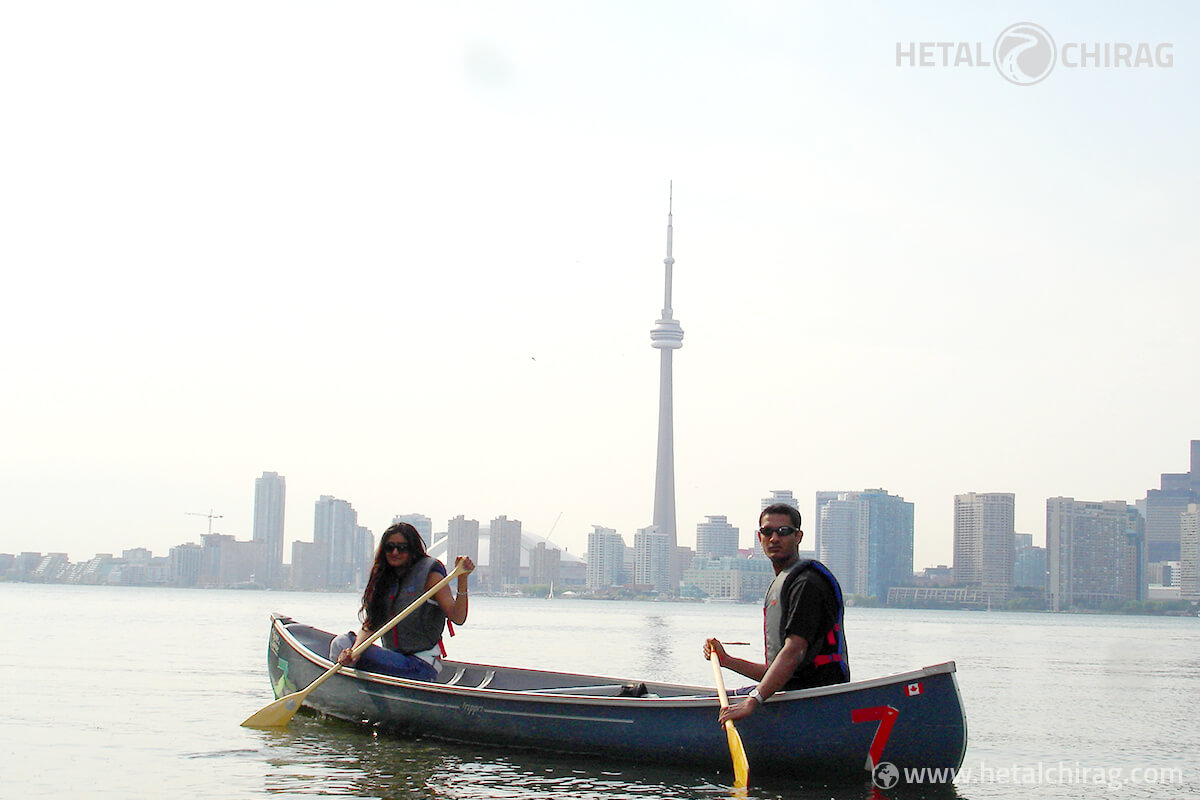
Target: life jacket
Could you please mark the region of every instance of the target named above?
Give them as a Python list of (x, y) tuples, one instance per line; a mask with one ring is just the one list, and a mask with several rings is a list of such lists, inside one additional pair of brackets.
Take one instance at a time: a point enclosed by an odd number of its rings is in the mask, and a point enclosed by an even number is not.
[[(388, 649), (407, 654), (428, 650), (439, 645), (447, 618), (436, 601), (432, 596), (410, 615), (395, 626), (381, 638), (380, 643)], [(392, 584), (389, 588), (389, 620), (425, 593), (428, 577), (434, 566), (441, 563), (429, 556), (425, 556), (410, 567), (398, 584)]]
[(785, 637), (785, 609), (783, 601), (793, 584), (805, 571), (812, 570), (825, 579), (832, 589), (836, 608), (834, 625), (825, 633), (824, 642), (810, 642), (801, 663), (797, 665), (796, 674), (809, 665), (815, 668), (831, 663), (836, 664), (842, 673), (843, 681), (850, 681), (847, 649), (843, 629), (844, 605), (842, 592), (838, 581), (829, 569), (819, 561), (804, 559), (777, 574), (768, 588), (764, 602), (764, 628), (766, 651), (766, 662), (769, 666), (782, 649)]

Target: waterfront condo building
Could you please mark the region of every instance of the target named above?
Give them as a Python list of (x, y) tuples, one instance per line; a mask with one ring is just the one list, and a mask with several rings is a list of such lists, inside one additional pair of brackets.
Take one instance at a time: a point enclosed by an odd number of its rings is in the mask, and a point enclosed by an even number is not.
[(1181, 519), (1190, 504), (1200, 503), (1200, 440), (1192, 440), (1190, 444), (1190, 471), (1186, 473), (1164, 473), (1160, 475), (1160, 489), (1148, 489), (1146, 498), (1139, 502), (1146, 524), (1146, 536), (1149, 562), (1181, 561)]
[(606, 588), (624, 583), (626, 547), (622, 536), (612, 529), (593, 524), (593, 531), (588, 534), (588, 545), (586, 575), (586, 586), (591, 589)]
[(446, 560), (452, 564), (459, 555), (470, 557), (474, 562), (479, 563), (479, 521), (472, 519), (467, 519), (461, 514), (447, 521), (447, 527)]
[(391, 524), (403, 523), (407, 523), (413, 526), (419, 533), (427, 549), (433, 544), (432, 520), (423, 514), (415, 513), (409, 514), (402, 514), (394, 516)]
[(1049, 607), (1053, 611), (1062, 611), (1077, 607), (1096, 608), (1117, 603), (1142, 601), (1147, 597), (1145, 524), (1137, 510), (1122, 501), (1089, 502), (1067, 497), (1047, 499), (1047, 544)]
[(768, 496), (761, 499), (760, 504), (760, 512), (772, 504), (781, 503), (788, 505), (799, 510), (799, 505), (791, 490), (771, 490)]
[(821, 550), (821, 526), (822, 510), (826, 504), (837, 499), (847, 492), (839, 490), (837, 491), (816, 491), (815, 513), (812, 519), (802, 526), (806, 532), (802, 546), (815, 552), (819, 559)]
[(1192, 601), (1200, 600), (1200, 548), (1200, 504), (1192, 503), (1182, 516), (1179, 570), (1180, 575), (1179, 582), (1181, 598)]
[(357, 513), (349, 502), (323, 494), (315, 504), (313, 542), (320, 546), (326, 559), (325, 574), (328, 589), (355, 589), (363, 585), (374, 555), (370, 533), (358, 525)]
[[(489, 571), (493, 591), (503, 591), (506, 586), (519, 584), (521, 562), (522, 524), (521, 520), (509, 520), (505, 514), (491, 520), (489, 527)], [(448, 560), (453, 561), (457, 554), (447, 553)]]
[(978, 589), (985, 593), (991, 602), (1006, 603), (1012, 592), (1015, 555), (1015, 495), (1011, 493), (970, 493), (955, 495), (954, 504), (954, 580), (959, 586)]
[(529, 560), (530, 584), (537, 585), (548, 585), (552, 587), (555, 583), (561, 583), (561, 551), (557, 548), (549, 547), (544, 540), (529, 549)]
[(696, 530), (696, 555), (703, 558), (719, 558), (737, 555), (739, 541), (739, 529), (731, 525), (723, 514), (706, 516), (706, 521), (698, 524)]
[(911, 580), (913, 572), (914, 505), (880, 488), (857, 492), (839, 492), (831, 499), (828, 492), (818, 492), (817, 502), (820, 537), (818, 557), (837, 577), (846, 596), (857, 594), (885, 599), (891, 587), (905, 584)]
[(282, 581), (282, 562), (284, 546), (284, 520), (286, 489), (286, 482), (284, 477), (274, 472), (264, 472), (255, 482), (255, 497), (252, 541), (264, 543), (266, 553), (264, 566), (265, 574), (257, 577), (258, 582), (273, 588), (279, 587)]
[(674, 589), (670, 581), (672, 550), (669, 538), (655, 526), (653, 525), (637, 530), (634, 537), (634, 583), (651, 586), (660, 593), (665, 593)]

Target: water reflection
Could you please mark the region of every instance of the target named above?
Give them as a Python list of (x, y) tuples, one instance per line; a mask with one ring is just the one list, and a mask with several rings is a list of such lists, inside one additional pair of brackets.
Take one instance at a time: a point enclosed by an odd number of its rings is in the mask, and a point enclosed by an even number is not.
[(264, 775), (264, 791), (273, 794), (411, 799), (435, 797), (450, 800), (495, 800), (500, 797), (537, 800), (714, 800), (725, 797), (749, 800), (915, 800), (922, 798), (958, 799), (953, 787), (911, 787), (880, 793), (866, 778), (834, 784), (816, 779), (754, 781), (746, 792), (730, 788), (731, 775), (708, 775), (684, 768), (665, 768), (652, 765), (462, 745), (427, 739), (407, 739), (375, 734), (366, 728), (305, 713), (295, 717), (287, 730), (262, 732), (263, 760), (270, 766)]
[(655, 679), (664, 671), (664, 665), (672, 663), (675, 655), (673, 644), (673, 632), (667, 620), (662, 615), (652, 614), (645, 618), (642, 630), (642, 644), (639, 649), (638, 678)]

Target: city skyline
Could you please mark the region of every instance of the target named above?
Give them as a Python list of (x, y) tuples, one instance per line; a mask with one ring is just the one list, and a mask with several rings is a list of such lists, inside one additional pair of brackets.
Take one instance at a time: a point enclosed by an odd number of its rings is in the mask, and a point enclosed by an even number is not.
[(898, 42), (991, 42), (1017, 18), (1008, 7), (940, 3), (927, 8), (766, 3), (743, 6), (615, 3), (577, 8), (519, 0), (515, 6), (372, 7), (369, 18), (288, 8), (289, 36), (278, 36), (279, 8), (214, 5), (195, 15), (171, 6), (154, 15), (82, 5), (24, 8), (4, 59), (23, 80), (4, 84), (6, 172), (0, 196), (8, 223), (0, 254), (11, 276), (0, 321), (6, 389), (0, 395), (1, 551), (109, 552), (134, 543), (159, 553), (206, 533), (205, 509), (222, 515), (213, 530), (249, 540), (254, 510), (247, 484), (265, 469), (287, 476), (289, 544), (322, 494), (353, 502), (362, 526), (380, 532), (397, 513), (519, 519), (557, 544), (582, 553), (593, 523), (631, 536), (651, 523), (660, 356), (646, 347), (647, 324), (662, 287), (662, 220), (667, 182), (679, 184), (674, 303), (687, 321), (687, 347), (673, 365), (674, 486), (679, 544), (691, 545), (695, 523), (718, 514), (746, 534), (765, 487), (791, 488), (811, 531), (815, 491), (883, 487), (913, 503), (917, 565), (952, 562), (954, 495), (970, 491), (1015, 495), (1015, 528), (1042, 541), (1047, 497), (1134, 501), (1188, 464), (1179, 444), (1197, 437), (1194, 304), (1200, 294), (1195, 87), (1200, 81), (1200, 10), (1187, 6), (1040, 5), (1033, 21), (1064, 43), (1171, 43), (1170, 68), (1058, 68), (1037, 85), (1016, 86), (992, 69), (898, 65)]
[[(1200, 596), (1196, 581), (1200, 534), (1200, 440), (1192, 440), (1189, 472), (1162, 474), (1162, 490), (1148, 490), (1146, 499), (1135, 503), (1047, 498), (1046, 547), (1034, 547), (1032, 534), (1015, 532), (1013, 493), (969, 493), (955, 495), (955, 548), (953, 566), (916, 569), (913, 560), (913, 504), (881, 488), (858, 491), (817, 491), (814, 521), (821, 537), (802, 548), (803, 557), (818, 557), (839, 579), (845, 593), (873, 604), (968, 604), (1058, 611), (1134, 605), (1143, 612), (1152, 596), (1150, 585), (1171, 583), (1184, 601)], [(166, 558), (141, 547), (123, 549), (119, 559), (104, 552), (74, 563), (63, 552), (0, 553), (0, 575), (6, 579), (93, 584), (150, 585), (356, 591), (366, 582), (374, 556), (376, 534), (358, 523), (357, 510), (345, 500), (323, 494), (315, 504), (312, 542), (293, 541), (291, 565), (280, 562), (286, 476), (266, 471), (255, 482), (255, 532), (248, 542), (210, 529), (216, 513), (201, 514), (211, 525), (202, 546), (189, 542), (172, 547)], [(560, 570), (565, 554), (546, 538), (525, 534), (522, 521), (502, 514), (487, 523), (487, 556), (480, 546), (485, 527), (460, 515), (447, 521), (447, 531), (434, 533), (431, 519), (417, 512), (392, 518), (415, 525), (434, 555), (448, 562), (456, 555), (470, 555), (481, 568), (475, 579), (494, 593), (507, 593), (542, 580), (549, 584), (585, 586), (605, 593), (622, 586), (631, 591), (746, 601), (755, 600), (770, 575), (769, 561), (755, 548), (740, 549), (739, 531), (723, 515), (711, 515), (696, 526), (697, 547), (676, 552), (683, 586), (670, 575), (672, 544), (657, 524), (636, 530), (631, 547), (618, 531), (594, 525), (583, 560), (575, 557), (573, 574)], [(1183, 555), (1166, 561), (1149, 561), (1151, 519), (1161, 527), (1158, 546)], [(778, 501), (798, 506), (791, 490), (773, 490), (760, 500), (760, 509)], [(1155, 511), (1153, 500), (1166, 490), (1180, 493)], [(1180, 497), (1187, 500), (1172, 522), (1168, 511)]]
[[(797, 506), (802, 515), (805, 537), (802, 550), (816, 554), (829, 564), (841, 565), (845, 557), (837, 545), (816, 538), (827, 511), (841, 500), (843, 505), (872, 501), (904, 510), (901, 518), (894, 517), (894, 513), (886, 515), (888, 527), (902, 523), (904, 545), (900, 553), (888, 553), (887, 563), (907, 562), (917, 533), (910, 528), (915, 505), (881, 488), (859, 490), (820, 490), (815, 493), (815, 511), (799, 508), (802, 504), (790, 490), (772, 490), (758, 501), (760, 511), (772, 502), (785, 502)], [(1016, 531), (1013, 522), (1016, 497), (1011, 493), (988, 493), (968, 492), (955, 495), (952, 499), (956, 521), (956, 543), (972, 556), (965, 562), (973, 565), (970, 569), (982, 576), (985, 545), (981, 537), (983, 528), (976, 525), (973, 518), (993, 515), (992, 507), (1001, 507), (1002, 529), (1009, 548), (1015, 547), (1015, 540), (1027, 538), (1032, 546), (1048, 549), (1053, 528), (1049, 521), (1040, 529), (1041, 543), (1035, 533)], [(308, 540), (300, 536), (283, 539), (285, 543), (293, 545), (325, 544), (342, 553), (340, 557), (327, 556), (326, 569), (335, 562), (347, 564), (351, 561), (350, 554), (354, 549), (373, 552), (384, 529), (375, 530), (358, 524), (358, 512), (350, 501), (329, 495), (321, 495), (315, 503), (315, 518)], [(430, 518), (418, 512), (392, 515), (391, 523), (404, 521), (416, 525), (427, 545), (446, 539), (448, 549), (456, 549), (476, 560), (480, 558), (477, 542), (481, 531), (499, 525), (505, 532), (511, 525), (518, 542), (523, 522), (501, 513), (485, 525), (461, 513), (436, 526)], [(757, 549), (758, 542), (754, 527), (745, 532), (728, 522), (727, 515), (708, 515), (694, 526), (696, 543), (680, 545), (693, 550), (696, 557), (722, 557), (732, 555), (738, 550)], [(281, 502), (287, 477), (274, 472), (264, 472), (255, 482), (255, 505), (264, 494)], [(224, 517), (212, 512), (198, 515), (208, 517), (209, 531), (197, 538), (222, 537), (240, 543), (274, 542), (274, 538), (253, 536), (245, 540), (221, 530), (211, 530), (212, 520)], [(1182, 478), (1185, 482), (1200, 474), (1200, 440), (1191, 440), (1192, 470), (1187, 473), (1163, 474), (1165, 478)], [(861, 578), (846, 578), (873, 584), (880, 579), (870, 577), (879, 567), (873, 563), (870, 567), (857, 564), (853, 556), (845, 561), (845, 572), (860, 571)], [(1146, 507), (1146, 500), (1079, 500), (1079, 504), (1129, 507), (1129, 514), (1137, 514), (1136, 507)], [(599, 532), (610, 538), (624, 538), (627, 533), (615, 528), (594, 525), (588, 536), (589, 541)], [(912, 561), (913, 573), (937, 566), (953, 566), (956, 559), (953, 552), (948, 562), (924, 564)], [(136, 550), (153, 553), (154, 549), (124, 542), (120, 547), (94, 553)], [(1075, 498), (1056, 496), (1045, 498), (1042, 507), (1048, 512), (1058, 500), (1075, 502)], [(871, 536), (861, 540), (862, 553), (868, 553), (868, 543), (877, 544), (873, 525)], [(974, 509), (978, 502), (980, 511), (972, 511), (965, 526), (961, 524), (963, 508)], [(656, 530), (654, 525), (629, 532), (630, 538)], [(570, 552), (570, 548), (545, 540), (546, 547)], [(720, 546), (700, 549), (705, 539), (720, 542)], [(195, 544), (192, 540), (181, 540), (167, 548)], [(26, 549), (18, 552), (67, 552), (60, 549), (52, 548), (46, 551)], [(1011, 582), (1012, 563), (1006, 576), (1001, 576), (1000, 583)], [(272, 508), (269, 516), (282, 519), (283, 515), (278, 508)], [(999, 561), (991, 554), (992, 563), (1011, 562), (1006, 554)], [(577, 557), (587, 554), (587, 546), (573, 552)], [(275, 486), (274, 491), (263, 492), (264, 485)], [(506, 574), (513, 575), (510, 556)], [(1186, 513), (1189, 507), (1186, 502), (1180, 513)], [(529, 531), (543, 540), (546, 535)], [(970, 535), (964, 540), (960, 534), (969, 531)], [(1158, 490), (1150, 489), (1146, 495), (1151, 496)], [(1168, 560), (1179, 561), (1178, 555)], [(295, 552), (285, 547), (284, 552)], [(887, 546), (877, 554), (886, 552)]]

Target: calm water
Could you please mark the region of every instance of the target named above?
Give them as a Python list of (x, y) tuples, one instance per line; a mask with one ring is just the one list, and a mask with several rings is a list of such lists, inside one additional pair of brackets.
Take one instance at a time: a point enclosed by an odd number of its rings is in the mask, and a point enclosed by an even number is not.
[[(273, 699), (264, 670), (269, 613), (276, 610), (332, 631), (352, 627), (356, 602), (352, 595), (50, 586), (0, 584), (6, 647), (0, 655), (0, 777), (4, 797), (260, 798), (272, 795), (414, 798), (530, 798), (549, 800), (729, 797), (723, 776), (639, 765), (376, 737), (356, 727), (300, 714), (280, 733), (240, 728), (241, 720)], [(1197, 619), (849, 609), (847, 631), (855, 678), (865, 678), (955, 659), (968, 719), (970, 743), (964, 767), (972, 772), (930, 796), (956, 798), (1199, 798), (1200, 623)], [(755, 606), (472, 598), (471, 621), (447, 644), (453, 658), (711, 685), (711, 670), (699, 652), (705, 636), (754, 641), (761, 636), (761, 611)], [(863, 781), (828, 786), (806, 780), (751, 786), (750, 798), (878, 798), (864, 772)], [(888, 797), (922, 796), (912, 788), (887, 792)]]

